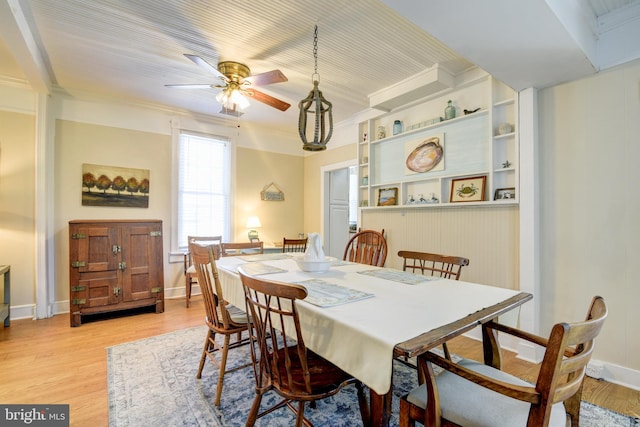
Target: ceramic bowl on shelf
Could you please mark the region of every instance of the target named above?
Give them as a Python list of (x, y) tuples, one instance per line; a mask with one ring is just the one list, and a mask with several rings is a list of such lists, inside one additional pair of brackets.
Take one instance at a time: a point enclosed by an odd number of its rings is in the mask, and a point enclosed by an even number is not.
[(303, 257), (297, 257), (295, 260), (301, 270), (307, 272), (324, 272), (328, 271), (331, 266), (336, 259), (337, 258), (331, 257), (326, 257), (321, 260), (308, 260)]

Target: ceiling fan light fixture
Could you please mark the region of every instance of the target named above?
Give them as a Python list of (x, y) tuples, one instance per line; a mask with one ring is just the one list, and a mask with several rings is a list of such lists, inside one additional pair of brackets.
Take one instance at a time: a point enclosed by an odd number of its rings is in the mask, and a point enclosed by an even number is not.
[[(298, 124), (299, 130), (299, 134), (303, 143), (303, 149), (309, 151), (319, 151), (326, 150), (326, 145), (331, 138), (333, 129), (332, 112), (332, 104), (323, 97), (322, 93), (319, 89), (319, 75), (317, 71), (317, 24), (314, 29), (314, 61), (315, 65), (314, 72), (312, 76), (313, 88), (307, 97), (299, 102), (299, 107), (300, 111)], [(312, 122), (312, 127), (307, 126)]]
[(242, 94), (237, 90), (236, 90), (232, 92), (231, 97), (231, 101), (241, 110), (243, 110), (250, 106), (250, 104), (247, 98), (244, 94)]
[(247, 98), (236, 88), (230, 86), (225, 89), (216, 95), (216, 100), (225, 108), (229, 110), (235, 110), (237, 106), (237, 109), (243, 110), (248, 107), (250, 104)]

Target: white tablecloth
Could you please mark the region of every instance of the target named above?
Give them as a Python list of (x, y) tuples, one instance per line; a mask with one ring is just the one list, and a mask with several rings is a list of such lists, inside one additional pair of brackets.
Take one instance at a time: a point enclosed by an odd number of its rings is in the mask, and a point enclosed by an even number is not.
[[(300, 270), (293, 259), (259, 261), (268, 265), (281, 268), (286, 272), (261, 275), (264, 279), (293, 283), (315, 278), (338, 285), (373, 294), (373, 297), (332, 307), (324, 308), (302, 301), (298, 305), (303, 336), (307, 347), (332, 362), (364, 383), (379, 394), (386, 394), (391, 386), (393, 351), (395, 345), (415, 337), (423, 333), (465, 317), (470, 314), (503, 301), (515, 295), (518, 291), (446, 279), (429, 280), (418, 284), (406, 284), (357, 273), (377, 268), (359, 264), (338, 265), (323, 273), (306, 273)], [(245, 262), (241, 257), (222, 257), (217, 263), (226, 299), (233, 304), (245, 309), (244, 296), (236, 266)]]

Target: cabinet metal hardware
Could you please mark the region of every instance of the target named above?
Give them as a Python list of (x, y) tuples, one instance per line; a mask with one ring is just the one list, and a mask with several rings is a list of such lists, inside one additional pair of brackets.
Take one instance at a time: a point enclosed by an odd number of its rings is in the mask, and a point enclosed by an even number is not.
[(72, 301), (72, 305), (81, 305), (86, 304), (86, 299), (82, 298), (84, 299), (73, 299)]
[(113, 291), (113, 292), (115, 296), (119, 296), (121, 292), (121, 288), (117, 287), (115, 287)]
[(75, 261), (71, 263), (72, 268), (73, 267), (85, 267), (85, 265), (86, 265), (84, 261)]
[(119, 262), (118, 264), (118, 268), (121, 270), (125, 270), (126, 268), (126, 262)]
[(112, 249), (113, 254), (117, 254), (121, 252), (121, 246), (119, 245), (114, 245), (113, 244)]
[(155, 288), (151, 288), (151, 293), (158, 293), (162, 291), (162, 287), (153, 287)]
[(86, 238), (86, 234), (82, 233), (73, 233), (71, 237), (76, 240), (79, 239), (84, 239)]
[(162, 232), (160, 231), (152, 231), (148, 234), (152, 237), (155, 237), (162, 236)]
[(71, 289), (72, 292), (77, 292), (84, 291), (86, 290), (86, 286), (72, 286)]

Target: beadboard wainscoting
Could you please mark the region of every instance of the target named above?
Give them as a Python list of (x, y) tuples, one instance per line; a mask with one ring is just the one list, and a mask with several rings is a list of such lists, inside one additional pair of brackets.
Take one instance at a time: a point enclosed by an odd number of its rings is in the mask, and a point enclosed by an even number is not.
[(439, 207), (415, 209), (366, 210), (362, 212), (362, 229), (380, 230), (384, 228), (389, 250), (385, 267), (402, 269), (402, 260), (397, 255), (398, 250), (411, 250), (469, 257), (470, 265), (464, 268), (460, 280), (519, 290), (519, 212), (517, 204), (504, 206), (484, 206)]

